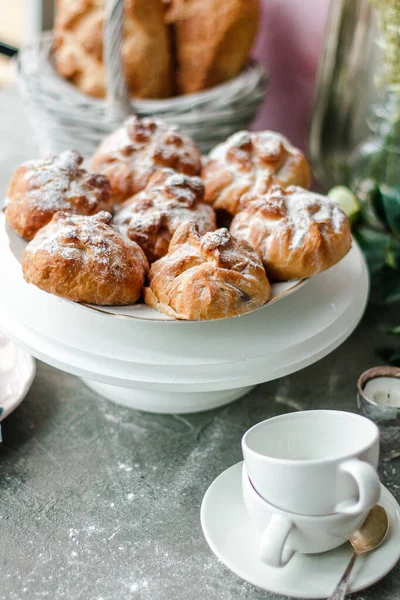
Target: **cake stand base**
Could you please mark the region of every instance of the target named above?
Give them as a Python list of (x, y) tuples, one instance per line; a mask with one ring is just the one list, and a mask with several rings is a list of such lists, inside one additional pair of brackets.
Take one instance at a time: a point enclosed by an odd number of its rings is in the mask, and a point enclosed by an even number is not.
[(118, 404), (131, 408), (148, 412), (170, 414), (199, 412), (199, 405), (202, 411), (209, 410), (222, 406), (242, 397), (251, 391), (256, 386), (250, 386), (226, 390), (203, 392), (184, 392), (168, 391), (162, 392), (127, 388), (105, 384), (100, 382), (82, 378), (82, 380), (87, 386), (98, 394)]

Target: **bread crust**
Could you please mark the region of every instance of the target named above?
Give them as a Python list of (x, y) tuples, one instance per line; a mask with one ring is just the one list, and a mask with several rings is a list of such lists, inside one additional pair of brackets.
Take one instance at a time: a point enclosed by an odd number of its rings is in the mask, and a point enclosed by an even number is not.
[(270, 296), (270, 286), (260, 259), (247, 243), (235, 239), (225, 228), (200, 236), (197, 226), (190, 221), (180, 226), (174, 234), (167, 255), (151, 265), (149, 276), (149, 285), (145, 290), (144, 297), (147, 304), (166, 314), (178, 319), (193, 320), (209, 320), (237, 316), (251, 311), (267, 302)]
[(214, 148), (210, 153), (201, 175), (205, 185), (205, 200), (214, 206), (215, 210), (223, 210), (233, 215), (237, 213), (241, 197), (248, 192), (257, 193), (264, 193), (270, 185), (276, 183), (285, 187), (289, 185), (298, 185), (305, 188), (309, 188), (311, 181), (311, 174), (309, 165), (302, 152), (293, 146), (285, 136), (273, 131), (252, 132), (246, 131), (239, 131)]
[(257, 32), (260, 15), (260, 0), (170, 0), (165, 19), (174, 26), (176, 48), (178, 67), (178, 86), (181, 93), (188, 94), (212, 87), (236, 77), (245, 65)]
[(336, 204), (330, 201), (324, 196), (293, 186), (284, 189), (278, 186), (273, 186), (263, 195), (247, 195), (242, 198), (239, 211), (233, 220), (230, 229), (232, 235), (248, 242), (258, 253), (261, 257), (268, 276), (273, 281), (281, 281), (310, 277), (327, 269), (341, 260), (351, 248), (352, 241), (349, 220)]
[[(167, 98), (174, 92), (173, 73), (173, 65), (170, 32), (164, 21), (164, 9), (162, 0), (125, 0), (124, 40), (122, 52), (124, 61), (126, 82), (131, 96), (138, 98)], [(103, 61), (103, 30), (105, 10), (105, 0), (57, 0), (57, 8), (55, 22), (53, 51), (55, 66), (60, 75), (72, 82), (83, 93), (100, 98), (104, 97), (106, 92), (106, 76)]]
[(127, 119), (122, 127), (104, 139), (95, 153), (92, 162), (94, 169), (104, 174), (109, 178), (114, 202), (121, 203), (145, 188), (152, 174), (156, 171), (163, 168), (171, 168), (178, 172), (191, 176), (200, 174), (201, 164), (201, 155), (193, 140), (180, 132), (178, 128), (160, 121), (147, 118), (141, 119), (133, 115)]
[(204, 197), (204, 185), (199, 177), (191, 177), (177, 173), (170, 169), (164, 169), (155, 173), (150, 179), (146, 188), (122, 204), (115, 216), (114, 223), (123, 234), (140, 245), (150, 263), (159, 259), (167, 253), (170, 241), (177, 228), (186, 221), (193, 221), (198, 225), (200, 234), (216, 230), (216, 220), (215, 213), (212, 207), (201, 201)]
[(138, 245), (122, 236), (118, 230), (111, 225), (111, 214), (103, 212), (91, 217), (76, 216), (61, 212), (55, 215), (50, 223), (44, 227), (28, 245), (23, 254), (22, 267), (25, 280), (50, 293), (73, 301), (99, 305), (133, 305), (141, 295), (145, 277), (148, 271), (148, 262), (142, 250)]
[(103, 210), (111, 212), (113, 208), (109, 181), (104, 175), (90, 173), (81, 167), (83, 157), (75, 151), (67, 151), (57, 156), (50, 156), (42, 160), (33, 160), (23, 163), (13, 175), (8, 185), (5, 210), (6, 218), (8, 222), (18, 235), (29, 241), (34, 237), (39, 230), (50, 222), (54, 214), (60, 210), (74, 214), (91, 216)]

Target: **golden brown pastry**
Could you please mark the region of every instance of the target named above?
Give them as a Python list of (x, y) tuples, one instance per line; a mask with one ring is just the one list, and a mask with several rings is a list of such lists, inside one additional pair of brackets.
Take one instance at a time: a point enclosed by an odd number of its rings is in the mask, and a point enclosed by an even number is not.
[(134, 194), (144, 189), (150, 177), (156, 170), (166, 167), (188, 175), (199, 175), (201, 166), (201, 158), (199, 150), (191, 139), (180, 132), (175, 126), (169, 125), (161, 121), (148, 118), (140, 119), (135, 116), (127, 118), (122, 127), (104, 139), (94, 155), (92, 163), (94, 169), (107, 175), (111, 184), (113, 200), (119, 204)]
[[(125, 0), (125, 13), (123, 54), (126, 82), (131, 95), (138, 98), (164, 98), (173, 94), (173, 65), (170, 34), (164, 20), (164, 9), (162, 0)], [(105, 0), (57, 0), (57, 7), (54, 32), (55, 36), (53, 49), (55, 66), (60, 75), (68, 79), (84, 93), (96, 97), (104, 97), (106, 77), (103, 61), (103, 27), (105, 11)]]
[(31, 240), (41, 228), (51, 221), (54, 214), (60, 210), (78, 215), (92, 215), (103, 210), (112, 211), (113, 204), (110, 193), (110, 186), (107, 178), (103, 175), (89, 173), (80, 166), (83, 160), (81, 155), (74, 151), (67, 151), (57, 156), (50, 156), (42, 160), (33, 160), (23, 163), (16, 171), (12, 177), (8, 187), (5, 208), (6, 219), (13, 229), (22, 237), (27, 240)]
[(225, 211), (233, 216), (237, 213), (240, 199), (246, 192), (263, 193), (273, 182), (285, 187), (289, 185), (298, 185), (305, 188), (309, 188), (311, 181), (311, 175), (309, 166), (303, 154), (297, 149), (282, 135), (273, 131), (254, 132), (240, 131), (231, 136), (223, 143), (218, 145), (210, 152), (207, 163), (202, 171), (206, 192), (206, 201), (212, 204), (216, 210)]
[(178, 84), (180, 91), (186, 94), (200, 91), (234, 78), (244, 67), (257, 32), (260, 15), (260, 0), (169, 0), (166, 20), (174, 25), (176, 51), (178, 64)]
[(351, 248), (351, 232), (348, 218), (335, 203), (323, 196), (292, 185), (285, 189), (274, 185), (263, 195), (245, 195), (241, 201), (240, 210), (233, 220), (230, 229), (231, 233), (238, 238), (246, 241), (260, 254), (268, 276), (271, 280), (280, 281), (309, 277), (327, 269), (341, 260)]
[(204, 197), (204, 186), (200, 178), (185, 176), (167, 168), (154, 174), (145, 189), (123, 204), (115, 216), (114, 223), (122, 233), (140, 245), (150, 263), (157, 260), (166, 254), (172, 237), (179, 225), (187, 221), (193, 221), (198, 225), (200, 234), (216, 230), (216, 224), (215, 212), (212, 207), (201, 201)]
[(207, 233), (201, 238), (197, 225), (191, 222), (186, 222), (178, 228), (173, 237), (167, 254), (151, 266), (149, 274), (149, 287), (145, 288), (145, 302), (160, 311), (177, 319), (196, 320), (206, 320), (237, 316), (253, 310), (267, 302), (270, 296), (270, 286), (260, 259), (247, 243), (237, 240), (225, 229)]
[(60, 212), (55, 215), (50, 223), (42, 229), (27, 246), (24, 252), (22, 266), (25, 280), (45, 291), (73, 301), (101, 305), (129, 305), (135, 303), (141, 295), (145, 277), (148, 271), (147, 259), (139, 246), (126, 238), (111, 224), (112, 216), (108, 213), (102, 212), (92, 217), (78, 216)]

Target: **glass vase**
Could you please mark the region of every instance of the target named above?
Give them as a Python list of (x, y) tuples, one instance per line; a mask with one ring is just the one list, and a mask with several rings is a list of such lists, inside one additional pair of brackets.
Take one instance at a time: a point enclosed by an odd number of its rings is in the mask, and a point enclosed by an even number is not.
[[(390, 0), (375, 3), (389, 10), (392, 5), (390, 29), (382, 18), (381, 7), (375, 7), (367, 0), (333, 0), (331, 4), (323, 51), (319, 65), (313, 113), (310, 129), (309, 146), (315, 174), (321, 183), (327, 187), (339, 184), (348, 185), (358, 194), (361, 200), (374, 200), (367, 210), (367, 218), (379, 228), (386, 224), (380, 205), (382, 198), (373, 198), (377, 193), (384, 196), (383, 203), (396, 199), (400, 188), (400, 89), (394, 56), (397, 51), (400, 64), (400, 4)], [(388, 18), (387, 12), (383, 15)]]
[(354, 234), (363, 249), (373, 280), (373, 298), (380, 302), (392, 302), (400, 300), (400, 2), (396, 0), (332, 0), (323, 51), (319, 65), (314, 106), (310, 129), (309, 148), (315, 175), (325, 188), (343, 184), (352, 189), (361, 201), (361, 212), (353, 226)]

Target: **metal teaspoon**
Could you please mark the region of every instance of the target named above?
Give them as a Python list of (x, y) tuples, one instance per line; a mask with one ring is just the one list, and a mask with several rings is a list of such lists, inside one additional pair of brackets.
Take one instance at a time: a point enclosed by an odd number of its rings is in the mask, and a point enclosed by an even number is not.
[(388, 530), (388, 518), (385, 509), (379, 505), (375, 505), (369, 512), (361, 527), (352, 534), (349, 540), (354, 550), (354, 552), (345, 570), (341, 579), (335, 589), (333, 593), (329, 596), (328, 600), (344, 600), (350, 575), (355, 562), (359, 556), (375, 549), (384, 541)]

